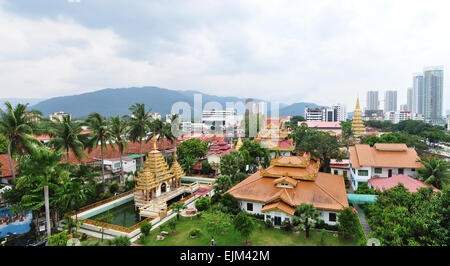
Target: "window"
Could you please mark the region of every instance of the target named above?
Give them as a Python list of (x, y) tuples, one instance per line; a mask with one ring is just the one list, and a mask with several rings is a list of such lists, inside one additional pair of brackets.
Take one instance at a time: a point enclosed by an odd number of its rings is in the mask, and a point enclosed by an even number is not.
[(404, 174), (404, 169), (403, 168), (399, 168), (398, 170), (398, 174)]
[(368, 176), (368, 170), (358, 170), (358, 175), (361, 176)]
[(415, 168), (413, 168), (410, 170), (414, 172), (415, 170)]
[(334, 170), (334, 175), (338, 175), (338, 171), (336, 170)]
[(249, 211), (253, 211), (253, 204), (251, 203), (247, 203), (247, 210)]
[(266, 220), (271, 220), (271, 216), (270, 215), (266, 215)]
[(329, 221), (332, 222), (336, 222), (336, 213), (329, 213)]
[(375, 168), (374, 171), (375, 174), (381, 174), (382, 172), (382, 168)]

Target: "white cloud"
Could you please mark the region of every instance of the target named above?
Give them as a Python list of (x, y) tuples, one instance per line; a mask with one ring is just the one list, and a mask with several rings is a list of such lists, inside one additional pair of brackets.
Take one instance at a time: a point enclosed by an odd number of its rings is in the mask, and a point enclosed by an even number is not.
[[(352, 110), (358, 94), (364, 107), (366, 90), (399, 90), (399, 104), (406, 103), (406, 88), (412, 86), (412, 73), (421, 71), (424, 66), (435, 65), (450, 66), (450, 35), (446, 34), (450, 19), (447, 13), (450, 5), (449, 1), (428, 1), (425, 6), (422, 1), (229, 1), (225, 3), (181, 2), (176, 7), (152, 4), (148, 8), (158, 9), (160, 18), (150, 18), (148, 24), (138, 25), (143, 28), (153, 27), (162, 33), (153, 35), (148, 38), (151, 43), (135, 41), (123, 38), (114, 27), (89, 28), (67, 17), (33, 19), (19, 16), (0, 8), (0, 36), (8, 36), (0, 42), (0, 79), (7, 91), (2, 91), (3, 97), (47, 97), (72, 94), (106, 88), (154, 85), (171, 89), (193, 89), (220, 95), (234, 95), (242, 97), (253, 97), (287, 102), (312, 101), (319, 104), (330, 105), (336, 102), (346, 102), (348, 110)], [(124, 51), (131, 51), (138, 47), (143, 48), (142, 56), (125, 57)], [(444, 78), (445, 99), (449, 99), (449, 79)], [(170, 26), (162, 30), (158, 28), (159, 22), (167, 23), (174, 21)], [(181, 24), (190, 20), (197, 22), (189, 26)], [(450, 109), (449, 100), (444, 102), (444, 108)]]

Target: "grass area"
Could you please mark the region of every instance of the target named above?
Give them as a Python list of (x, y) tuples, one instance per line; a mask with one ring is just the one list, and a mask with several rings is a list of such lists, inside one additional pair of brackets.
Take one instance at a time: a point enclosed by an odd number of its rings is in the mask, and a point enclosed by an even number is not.
[[(175, 231), (163, 240), (157, 242), (156, 237), (160, 232), (159, 228), (155, 229), (151, 234), (142, 241), (136, 241), (137, 244), (148, 246), (209, 246), (211, 239), (211, 235), (202, 228), (202, 218), (192, 217), (181, 217), (177, 223)], [(272, 228), (270, 229), (265, 228), (262, 222), (258, 222), (258, 227), (249, 238), (250, 245), (255, 246), (319, 246), (322, 232), (311, 230), (309, 238), (306, 238), (304, 232), (297, 233), (291, 232), (285, 232), (279, 229)], [(242, 239), (239, 233), (232, 228), (224, 235), (215, 235), (214, 238), (218, 246), (243, 246), (245, 239)], [(326, 232), (324, 242), (324, 246), (348, 246), (357, 245), (356, 240), (346, 240), (342, 239), (335, 233)], [(200, 229), (201, 235), (196, 238), (190, 238), (189, 231), (195, 228)]]

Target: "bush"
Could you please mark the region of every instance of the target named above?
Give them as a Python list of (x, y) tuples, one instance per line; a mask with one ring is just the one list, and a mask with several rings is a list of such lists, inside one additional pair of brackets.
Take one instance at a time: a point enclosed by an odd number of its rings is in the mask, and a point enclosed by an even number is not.
[(338, 226), (336, 225), (332, 225), (326, 224), (323, 220), (319, 220), (315, 225), (314, 228), (319, 229), (323, 229), (333, 231), (338, 231)]
[(208, 197), (203, 197), (201, 198), (195, 202), (195, 206), (198, 211), (205, 211), (209, 209), (211, 205), (211, 199)]
[(129, 179), (125, 180), (125, 190), (127, 191), (132, 190), (135, 186), (135, 181), (133, 180), (127, 180)]
[(81, 232), (80, 241), (85, 241), (88, 237), (86, 233), (82, 233)]
[(224, 210), (222, 210), (226, 213), (230, 213), (236, 215), (241, 210), (240, 207), (238, 200), (231, 195), (232, 194), (226, 193), (221, 199), (220, 203), (222, 203), (224, 207)]
[(109, 192), (112, 194), (116, 193), (119, 189), (119, 186), (117, 182), (114, 182), (110, 184), (109, 187)]
[(271, 219), (266, 219), (264, 223), (266, 228), (272, 228), (273, 227), (273, 223), (272, 223)]
[(218, 193), (214, 194), (211, 198), (211, 204), (214, 204), (221, 201), (222, 196)]
[(126, 236), (119, 236), (110, 241), (111, 245), (118, 246), (130, 246), (131, 244), (131, 243), (130, 239)]
[(199, 236), (201, 231), (200, 230), (200, 229), (195, 228), (197, 229), (192, 229), (189, 233), (189, 235), (193, 237), (195, 236)]
[(284, 220), (281, 224), (281, 229), (284, 231), (288, 232), (292, 231), (292, 227), (293, 227), (290, 221), (286, 220)]
[(252, 214), (253, 213), (248, 213), (249, 215), (258, 220), (260, 220), (264, 221), (265, 216), (263, 215), (265, 214), (260, 214), (256, 213)]
[(140, 227), (140, 229), (141, 233), (145, 236), (148, 236), (151, 230), (152, 226), (153, 225), (149, 222), (147, 221), (143, 223), (142, 223)]
[(171, 231), (174, 232), (176, 228), (176, 221), (172, 219), (173, 220), (169, 221), (168, 225)]
[(366, 194), (375, 195), (375, 190), (373, 188), (369, 188), (368, 183), (366, 182), (362, 182), (358, 185), (358, 189), (354, 192), (357, 194)]

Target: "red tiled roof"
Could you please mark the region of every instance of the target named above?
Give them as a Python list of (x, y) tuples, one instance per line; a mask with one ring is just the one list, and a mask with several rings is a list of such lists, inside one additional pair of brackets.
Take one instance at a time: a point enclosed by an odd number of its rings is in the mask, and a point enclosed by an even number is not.
[[(1, 177), (3, 178), (12, 176), (12, 173), (9, 161), (8, 155), (6, 154), (0, 154), (0, 162), (2, 165), (0, 168), (1, 171), (0, 176)], [(16, 162), (13, 158), (13, 164), (16, 168), (17, 164), (17, 160)]]
[[(83, 163), (87, 163), (101, 160), (101, 149), (99, 145), (97, 148), (92, 150), (90, 154), (86, 149), (85, 153), (88, 159), (82, 159), (81, 162)], [(139, 143), (130, 142), (128, 143), (129, 147), (123, 154), (123, 156), (134, 154), (139, 154), (140, 150)], [(116, 151), (113, 151), (110, 144), (107, 144), (107, 149), (104, 155), (104, 159), (111, 158), (116, 158), (121, 157), (116, 146)], [(142, 153), (149, 152), (153, 150), (153, 142), (149, 140), (146, 144), (143, 140), (142, 143)], [(164, 149), (171, 149), (179, 143), (177, 141), (171, 142), (165, 139), (164, 140)], [(71, 151), (69, 153), (69, 162), (72, 164), (78, 164), (80, 163), (75, 157)], [(163, 141), (159, 140), (157, 143), (157, 150), (163, 150)], [(66, 161), (66, 156), (63, 156), (62, 161)]]
[[(424, 187), (430, 187), (431, 185), (426, 184), (419, 180), (401, 174), (399, 175), (388, 178), (373, 178), (369, 179), (369, 183), (371, 184), (374, 189), (385, 190), (389, 189), (396, 186), (400, 183), (401, 183), (411, 192), (417, 192), (418, 189)], [(434, 188), (434, 191), (439, 191), (438, 189)]]
[(298, 123), (299, 127), (302, 123), (306, 123), (309, 128), (316, 128), (314, 127), (321, 128), (333, 128), (340, 129), (341, 127), (340, 122), (336, 122), (318, 121), (299, 121)]

